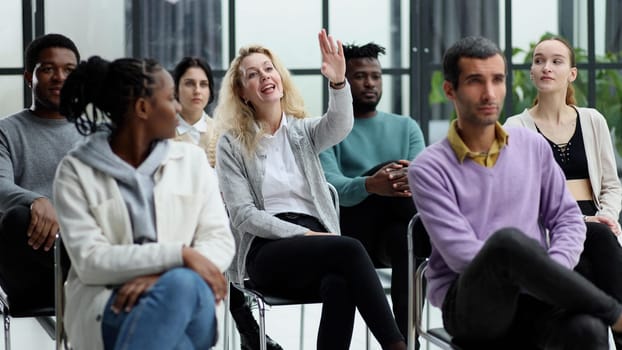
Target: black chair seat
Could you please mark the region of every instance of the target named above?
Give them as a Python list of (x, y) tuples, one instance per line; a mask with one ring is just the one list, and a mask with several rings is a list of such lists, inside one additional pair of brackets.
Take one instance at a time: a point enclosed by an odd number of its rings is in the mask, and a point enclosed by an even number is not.
[(11, 290), (10, 286), (2, 276), (0, 276), (0, 284), (3, 288), (0, 292), (0, 307), (4, 322), (4, 342), (6, 350), (11, 350), (10, 321), (11, 318), (21, 318), (32, 317), (36, 319), (45, 331), (56, 344), (56, 349), (60, 349), (64, 346), (65, 350), (72, 348), (67, 340), (63, 323), (64, 291), (64, 284), (70, 264), (69, 258), (63, 248), (60, 236), (57, 236), (54, 247), (54, 290), (52, 294), (47, 296), (38, 288), (32, 288), (27, 292), (21, 292), (13, 290), (11, 295), (8, 295), (7, 290)]
[(9, 316), (18, 318), (23, 317), (55, 316), (55, 308), (53, 300), (41, 300), (41, 297), (37, 298), (35, 295), (28, 295), (24, 294), (16, 297), (0, 295), (0, 302), (7, 310), (3, 311), (8, 313)]
[(306, 304), (321, 303), (319, 296), (310, 296), (302, 298), (290, 298), (274, 295), (258, 290), (256, 286), (249, 280), (244, 280), (244, 288), (246, 292), (249, 292), (254, 294), (261, 298), (266, 304), (279, 306), (280, 305), (287, 305)]
[(41, 307), (39, 308), (26, 308), (15, 310), (13, 308), (9, 308), (9, 315), (14, 318), (27, 317), (36, 317), (51, 316), (55, 316), (55, 307)]
[(18, 318), (35, 317), (52, 340), (56, 340), (55, 330), (56, 326), (56, 321), (51, 317), (56, 315), (56, 311), (54, 306), (44, 305), (46, 304), (39, 301), (40, 305), (32, 304), (38, 301), (36, 298), (12, 299), (4, 294), (4, 290), (0, 296), (0, 302), (2, 310), (0, 311), (3, 315), (5, 335), (5, 349), (11, 349), (10, 330), (10, 318)]
[(54, 316), (55, 314), (54, 298), (38, 295), (36, 294), (41, 292), (39, 290), (16, 292), (9, 296), (5, 287), (7, 283), (3, 276), (0, 276), (0, 283), (3, 287), (2, 294), (0, 294), (0, 302), (7, 310), (3, 310), (3, 312), (8, 311), (8, 315), (12, 317), (27, 317), (50, 316)]

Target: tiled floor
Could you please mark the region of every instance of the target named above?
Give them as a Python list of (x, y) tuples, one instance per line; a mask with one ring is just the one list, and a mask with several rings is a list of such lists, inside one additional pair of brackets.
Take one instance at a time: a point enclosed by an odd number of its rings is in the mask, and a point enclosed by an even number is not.
[[(300, 334), (300, 306), (282, 306), (272, 308), (266, 312), (266, 325), (269, 335), (280, 343), (285, 350), (302, 350), (299, 344)], [(54, 350), (54, 343), (47, 335), (35, 319), (11, 319), (12, 349), (21, 350)], [(315, 350), (315, 341), (321, 309), (321, 305), (307, 305), (305, 309), (303, 350)], [(366, 350), (366, 326), (358, 314), (357, 315), (353, 336), (351, 350)], [(223, 324), (221, 316), (220, 328), (220, 341), (214, 349), (220, 350), (239, 349), (239, 341), (236, 336), (231, 339), (231, 348), (223, 349)], [(440, 313), (436, 310), (432, 310), (430, 317), (432, 326), (438, 326), (441, 322)], [(380, 348), (372, 336), (370, 350), (379, 350)], [(4, 349), (4, 338), (0, 336), (0, 349)], [(424, 344), (423, 349), (436, 349), (436, 347)], [(223, 315), (224, 310), (221, 306), (219, 312)], [(613, 345), (609, 348), (614, 349)]]
[[(317, 329), (321, 313), (321, 305), (314, 304), (304, 306), (304, 331), (302, 348), (300, 344), (300, 324), (301, 306), (280, 306), (266, 310), (266, 328), (270, 336), (281, 344), (285, 350), (310, 350), (315, 349), (315, 341), (317, 334)], [(23, 350), (37, 350), (54, 349), (54, 343), (45, 332), (34, 318), (11, 319), (11, 335), (12, 349)], [(367, 330), (361, 317), (357, 314), (356, 316), (351, 348), (353, 350), (366, 350)], [(224, 349), (223, 343), (224, 335), (224, 304), (218, 310), (220, 317), (220, 337), (219, 342), (214, 349), (221, 350), (239, 349), (239, 340), (236, 334), (231, 335), (229, 349)], [(381, 348), (371, 336), (369, 350), (376, 350)], [(0, 337), (0, 349), (4, 349), (4, 337)], [(381, 278), (385, 283), (389, 283), (390, 278)], [(391, 273), (388, 269), (384, 274)], [(255, 309), (254, 311), (257, 320), (257, 313)]]
[[(300, 331), (300, 306), (282, 306), (270, 309), (266, 313), (266, 325), (269, 335), (280, 343), (284, 349), (299, 349)], [(29, 318), (11, 319), (11, 335), (12, 349), (23, 350), (37, 350), (54, 349), (54, 343), (43, 330), (35, 319)], [(303, 348), (310, 350), (315, 349), (315, 341), (321, 309), (321, 305), (305, 305), (304, 336)], [(365, 349), (366, 339), (366, 328), (361, 318), (357, 314), (351, 349)], [(223, 322), (220, 322), (220, 340), (214, 350), (223, 350)], [(232, 349), (239, 349), (239, 339), (235, 336), (231, 338)], [(380, 348), (372, 337), (370, 349), (375, 350)], [(0, 349), (4, 349), (4, 337), (0, 338)], [(224, 312), (222, 307), (220, 313)]]
[[(266, 324), (269, 335), (280, 343), (285, 350), (294, 350), (300, 348), (299, 342), (300, 306), (282, 306), (271, 309), (266, 312)], [(25, 318), (23, 319), (11, 319), (11, 335), (12, 349), (23, 350), (37, 350), (54, 349), (54, 343), (43, 330), (35, 319)], [(304, 349), (310, 350), (315, 349), (315, 340), (317, 333), (317, 327), (321, 310), (320, 305), (306, 305), (305, 309), (304, 326)], [(351, 349), (365, 350), (366, 329), (362, 320), (357, 314)], [(221, 338), (214, 350), (223, 350), (223, 322), (220, 322), (221, 330)], [(236, 335), (232, 340), (230, 349), (239, 349), (239, 340)], [(381, 349), (372, 337), (371, 350)], [(0, 336), (0, 349), (4, 349), (4, 338)]]

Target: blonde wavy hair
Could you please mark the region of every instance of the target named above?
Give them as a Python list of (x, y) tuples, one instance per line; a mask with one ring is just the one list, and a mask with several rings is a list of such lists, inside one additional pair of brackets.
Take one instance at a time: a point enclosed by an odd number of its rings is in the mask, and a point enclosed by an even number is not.
[(255, 110), (251, 104), (246, 104), (241, 96), (244, 85), (241, 63), (247, 57), (256, 53), (264, 54), (269, 58), (281, 78), (283, 91), (283, 96), (281, 100), (281, 109), (286, 115), (298, 118), (303, 118), (307, 116), (304, 106), (304, 102), (301, 95), (292, 82), (291, 74), (274, 53), (269, 49), (259, 45), (251, 45), (240, 48), (237, 56), (232, 62), (222, 81), (217, 104), (214, 115), (220, 133), (228, 132), (238, 141), (242, 144), (244, 149), (250, 154), (254, 152), (261, 137), (266, 133), (267, 125), (260, 124), (259, 130), (255, 126), (256, 121)]

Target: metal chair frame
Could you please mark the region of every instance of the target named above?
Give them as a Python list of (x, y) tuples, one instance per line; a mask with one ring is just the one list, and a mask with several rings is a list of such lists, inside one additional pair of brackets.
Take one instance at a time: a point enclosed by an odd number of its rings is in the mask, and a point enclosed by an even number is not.
[(18, 313), (11, 312), (9, 297), (3, 290), (0, 290), (0, 305), (2, 309), (4, 329), (4, 342), (6, 350), (11, 350), (11, 336), (10, 334), (11, 318), (24, 318), (33, 317), (37, 320), (44, 330), (52, 340), (55, 340), (55, 320), (51, 317), (55, 315), (55, 311), (53, 307), (37, 308), (22, 310)]
[(55, 281), (55, 307), (34, 308), (22, 310), (15, 312), (11, 310), (9, 297), (4, 291), (0, 289), (0, 305), (3, 316), (5, 350), (11, 350), (11, 337), (10, 332), (11, 318), (21, 318), (34, 317), (39, 323), (48, 336), (55, 341), (56, 349), (59, 350), (65, 349), (66, 350), (70, 349), (63, 326), (64, 288), (63, 290), (64, 282), (62, 273), (61, 254), (61, 247), (60, 236), (57, 236), (54, 246)]
[(64, 291), (65, 279), (66, 276), (63, 276), (62, 251), (63, 247), (62, 244), (62, 240), (59, 233), (56, 239), (54, 247), (55, 277), (55, 313), (56, 319), (55, 336), (56, 350), (68, 350), (72, 349), (65, 331), (64, 324), (64, 317), (65, 295)]
[[(409, 259), (408, 265), (409, 275), (409, 279), (408, 302), (409, 306), (408, 317), (408, 323), (410, 331), (408, 339), (408, 349), (414, 350), (416, 333), (427, 341), (445, 350), (460, 349), (451, 341), (451, 337), (442, 327), (438, 328), (429, 328), (429, 319), (425, 329), (422, 325), (422, 312), (426, 297), (425, 298), (424, 274), (427, 268), (430, 246), (427, 239), (427, 246), (417, 248), (425, 250), (425, 254), (420, 254), (416, 255), (413, 239), (417, 239), (416, 235), (428, 235), (421, 223), (422, 232), (415, 232), (417, 223), (420, 219), (417, 212), (409, 222), (407, 235)], [(415, 258), (423, 258), (425, 259), (415, 271)], [(416, 240), (421, 244), (425, 244), (426, 240)]]
[(249, 280), (245, 280), (245, 285), (241, 285), (238, 283), (233, 283), (234, 287), (239, 289), (246, 295), (250, 296), (254, 300), (257, 305), (259, 316), (260, 340), (260, 350), (267, 350), (267, 344), (265, 320), (265, 315), (266, 305), (271, 306), (301, 305), (300, 330), (301, 334), (299, 340), (299, 349), (304, 349), (304, 305), (307, 304), (321, 303), (321, 299), (290, 299), (272, 295), (266, 293), (260, 292), (252, 286)]

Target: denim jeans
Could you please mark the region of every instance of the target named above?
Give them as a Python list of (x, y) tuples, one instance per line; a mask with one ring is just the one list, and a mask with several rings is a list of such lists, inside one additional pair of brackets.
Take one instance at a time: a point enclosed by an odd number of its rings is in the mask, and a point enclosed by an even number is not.
[(215, 344), (216, 334), (215, 298), (209, 286), (198, 274), (188, 268), (175, 268), (163, 274), (154, 285), (143, 294), (136, 305), (128, 312), (114, 313), (111, 308), (117, 293), (113, 292), (105, 308), (102, 323), (102, 335), (105, 349), (208, 349)]
[(515, 229), (502, 229), (489, 238), (471, 263), (452, 285), (448, 291), (442, 307), (444, 324), (449, 333), (453, 335), (457, 343), (465, 348), (497, 343), (504, 348), (515, 348), (576, 349), (608, 349), (607, 338), (607, 328), (616, 321), (622, 312), (622, 306), (612, 297), (606, 294), (577, 272), (567, 268), (550, 259), (546, 251), (534, 240)]

